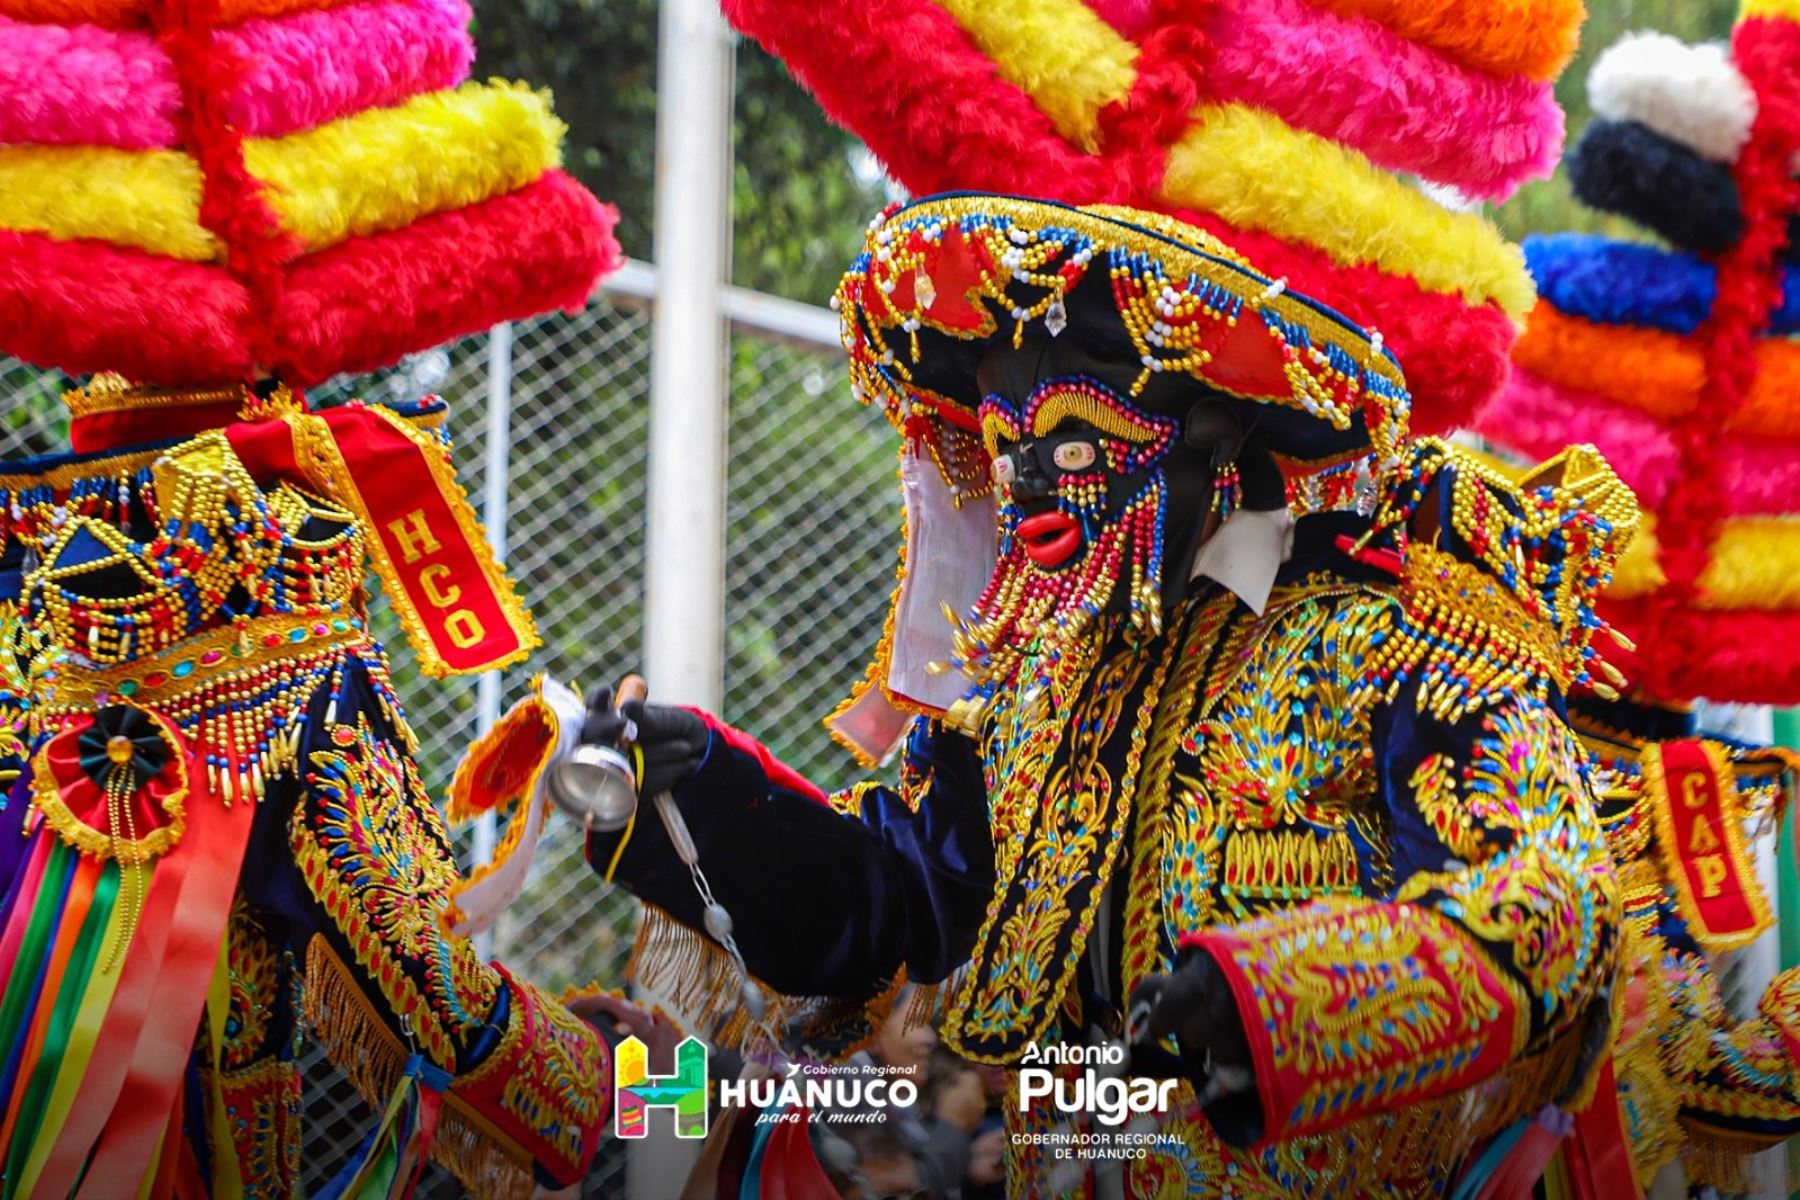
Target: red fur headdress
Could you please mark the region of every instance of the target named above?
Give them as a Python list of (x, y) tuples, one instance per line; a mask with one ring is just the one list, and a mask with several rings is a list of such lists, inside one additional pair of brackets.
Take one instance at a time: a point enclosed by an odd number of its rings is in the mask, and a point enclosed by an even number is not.
[(1479, 216), (1444, 204), (1403, 174), (1476, 199), (1499, 199), (1527, 179), (1550, 173), (1561, 150), (1562, 118), (1549, 86), (1572, 50), (1582, 11), (1579, 0), (1423, 4), (1392, 0), (1033, 0), (1029, 3), (986, 0), (724, 0), (727, 17), (783, 60), (835, 119), (864, 139), (914, 195), (977, 189), (1079, 204), (1116, 204), (1171, 214), (1231, 245), (1259, 270), (1386, 337), (1413, 387), (1415, 426), (1424, 433), (1464, 423), (1500, 390), (1516, 323), (1532, 305), (1532, 288), (1517, 250)]

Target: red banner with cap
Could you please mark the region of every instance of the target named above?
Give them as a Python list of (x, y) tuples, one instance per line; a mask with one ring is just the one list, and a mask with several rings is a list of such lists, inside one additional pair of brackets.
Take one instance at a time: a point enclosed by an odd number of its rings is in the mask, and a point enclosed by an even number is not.
[(1643, 777), (1654, 810), (1660, 851), (1680, 910), (1695, 937), (1708, 949), (1731, 949), (1751, 942), (1772, 924), (1773, 917), (1745, 850), (1741, 809), (1730, 763), (1722, 747), (1704, 740), (1687, 739), (1651, 744), (1643, 754)]
[(226, 430), (235, 451), (259, 482), (283, 476), (323, 494), (358, 515), (374, 568), (418, 655), (421, 669), (430, 676), (477, 673), (520, 662), (540, 643), (534, 624), (497, 560), (451, 468), (446, 447), (384, 408), (354, 404), (313, 414), (292, 413), (275, 420), (236, 424)]

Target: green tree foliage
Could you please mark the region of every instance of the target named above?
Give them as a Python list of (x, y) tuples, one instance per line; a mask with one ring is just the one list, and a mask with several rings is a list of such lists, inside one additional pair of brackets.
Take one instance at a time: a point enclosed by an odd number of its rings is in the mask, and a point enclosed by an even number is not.
[[(620, 238), (627, 253), (646, 260), (653, 256), (657, 0), (474, 0), (479, 69), (488, 74), (523, 79), (554, 89), (559, 114), (569, 126), (567, 165), (589, 188), (621, 209)], [(734, 281), (743, 286), (822, 304), (858, 248), (867, 218), (886, 200), (877, 173), (855, 169), (862, 150), (854, 138), (829, 124), (814, 101), (792, 81), (778, 62), (747, 41), (737, 51), (733, 147)]]
[(474, 29), (478, 46), (477, 69), (482, 74), (528, 81), (555, 91), (557, 113), (570, 127), (566, 145), (566, 166), (596, 194), (618, 205), (621, 212), (620, 237), (628, 254), (650, 259), (655, 155), (655, 108), (657, 13), (656, 0), (474, 0)]

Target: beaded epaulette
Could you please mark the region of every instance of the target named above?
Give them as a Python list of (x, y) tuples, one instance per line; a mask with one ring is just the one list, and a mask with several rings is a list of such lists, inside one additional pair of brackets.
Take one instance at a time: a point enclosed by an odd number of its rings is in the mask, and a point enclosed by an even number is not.
[(1436, 438), (1409, 442), (1383, 488), (1368, 541), (1382, 539), (1400, 554), (1398, 602), (1387, 619), (1392, 623), (1371, 658), (1363, 694), (1391, 699), (1407, 684), (1415, 684), (1419, 708), (1452, 721), (1521, 693), (1541, 699), (1580, 683), (1608, 695), (1612, 687), (1592, 676), (1597, 668), (1614, 683), (1623, 682), (1592, 647), (1593, 634), (1605, 627), (1593, 607), (1637, 525), (1636, 498), (1592, 447), (1571, 447), (1516, 482)]

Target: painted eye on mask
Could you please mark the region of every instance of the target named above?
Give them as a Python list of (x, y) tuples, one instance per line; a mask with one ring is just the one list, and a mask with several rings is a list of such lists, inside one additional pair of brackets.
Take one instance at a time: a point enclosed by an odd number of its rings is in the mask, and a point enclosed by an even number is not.
[(1013, 482), (1016, 474), (1012, 455), (1008, 453), (1002, 453), (995, 456), (992, 460), (990, 468), (992, 480), (998, 485), (1007, 486)]
[(1057, 445), (1053, 453), (1053, 461), (1058, 468), (1065, 471), (1079, 470), (1093, 465), (1097, 459), (1097, 451), (1093, 443), (1082, 441), (1069, 441)]

